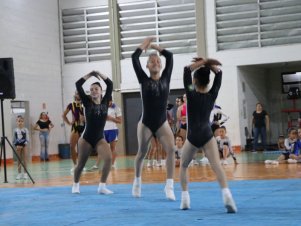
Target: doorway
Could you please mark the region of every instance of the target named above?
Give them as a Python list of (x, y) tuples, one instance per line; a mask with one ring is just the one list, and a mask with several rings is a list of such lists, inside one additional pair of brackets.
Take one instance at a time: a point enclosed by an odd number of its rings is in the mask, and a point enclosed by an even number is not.
[[(124, 93), (123, 96), (124, 116), (125, 124), (124, 122), (125, 128), (125, 137), (126, 151), (126, 155), (136, 155), (138, 149), (137, 132), (137, 125), (141, 115), (142, 111), (142, 104), (140, 95), (139, 91), (134, 93)], [(177, 97), (182, 95), (186, 92), (183, 88), (178, 90), (171, 90), (168, 99), (169, 103), (174, 105), (174, 110), (175, 108), (175, 101)]]

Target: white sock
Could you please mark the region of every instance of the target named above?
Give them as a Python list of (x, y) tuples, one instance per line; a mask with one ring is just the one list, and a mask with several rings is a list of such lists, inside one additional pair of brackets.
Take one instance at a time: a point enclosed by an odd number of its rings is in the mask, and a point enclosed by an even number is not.
[(223, 196), (226, 195), (228, 195), (232, 196), (231, 192), (228, 187), (226, 188), (222, 188), (222, 192)]
[(190, 209), (190, 196), (188, 191), (182, 191), (181, 198), (181, 202), (180, 209), (185, 210)]
[(138, 184), (136, 183), (141, 184), (142, 179), (140, 178), (142, 177), (135, 177), (134, 182), (134, 183)]
[(133, 183), (132, 192), (133, 197), (141, 197), (141, 177), (135, 177), (135, 178)]
[(235, 213), (237, 212), (237, 208), (235, 203), (232, 197), (231, 190), (230, 192), (229, 188), (223, 188), (222, 190), (223, 200), (225, 207), (226, 208), (228, 213)]
[(174, 180), (172, 179), (167, 179), (166, 181), (166, 185), (164, 191), (165, 189), (166, 198), (170, 200), (174, 201), (176, 200), (174, 192)]
[(73, 184), (72, 191), (73, 194), (79, 194), (80, 193), (79, 186), (80, 186), (79, 182), (77, 183), (74, 182)]
[(112, 194), (113, 194), (113, 191), (110, 190), (106, 188), (106, 183), (99, 183), (98, 192), (98, 193), (107, 195)]
[(100, 182), (99, 185), (99, 187), (106, 187), (106, 183), (104, 183)]
[(189, 192), (190, 191), (182, 191), (181, 196), (182, 194), (182, 198), (190, 197)]
[(171, 187), (173, 188), (174, 184), (174, 180), (172, 179), (167, 179), (166, 182), (166, 186)]

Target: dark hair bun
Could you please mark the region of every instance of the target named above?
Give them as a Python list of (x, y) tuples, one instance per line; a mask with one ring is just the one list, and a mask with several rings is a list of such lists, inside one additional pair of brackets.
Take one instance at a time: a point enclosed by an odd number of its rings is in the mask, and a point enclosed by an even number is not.
[(196, 85), (199, 86), (207, 86), (209, 82), (210, 78), (210, 68), (206, 66), (205, 67), (201, 67), (195, 71), (194, 76), (194, 77), (196, 81)]

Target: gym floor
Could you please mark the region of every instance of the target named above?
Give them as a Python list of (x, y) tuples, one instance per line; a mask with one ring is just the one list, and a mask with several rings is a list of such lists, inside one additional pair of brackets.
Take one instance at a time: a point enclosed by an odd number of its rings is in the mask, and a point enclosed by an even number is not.
[[(278, 179), (301, 178), (301, 164), (291, 164), (269, 165), (264, 164), (264, 160), (269, 159), (276, 159), (279, 155), (279, 151), (267, 151), (254, 153), (248, 152), (242, 152), (237, 154), (237, 158), (239, 164), (235, 165), (230, 156), (229, 164), (223, 166), (229, 180), (261, 180)], [(70, 171), (73, 165), (71, 159), (56, 159), (46, 162), (35, 161), (28, 163), (27, 168), (35, 183), (33, 184), (29, 178), (26, 180), (16, 180), (17, 172), (17, 164), (8, 164), (6, 168), (7, 175), (5, 181), (3, 162), (1, 166), (0, 179), (0, 188), (28, 187), (55, 186), (72, 186), (73, 177)], [(116, 168), (112, 168), (107, 184), (131, 184), (134, 177), (134, 156), (119, 156), (116, 161)], [(200, 165), (193, 165), (189, 168), (190, 180), (196, 182), (215, 181), (215, 176), (209, 165)], [(160, 183), (165, 181), (166, 177), (166, 172), (165, 167), (146, 167), (146, 159), (142, 177), (144, 183)], [(91, 185), (99, 183), (100, 174), (99, 170), (89, 171), (96, 161), (96, 156), (91, 156), (86, 165), (87, 171), (83, 172), (80, 183), (83, 185)], [(175, 175), (175, 181), (179, 182), (179, 168), (176, 168)]]

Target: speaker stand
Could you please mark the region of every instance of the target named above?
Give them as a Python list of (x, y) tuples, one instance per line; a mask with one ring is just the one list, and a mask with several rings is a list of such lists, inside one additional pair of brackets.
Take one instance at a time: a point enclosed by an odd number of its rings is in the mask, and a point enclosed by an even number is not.
[(2, 130), (1, 145), (0, 162), (0, 166), (1, 168), (2, 154), (3, 152), (4, 170), (4, 183), (8, 183), (7, 178), (6, 160), (6, 152), (5, 141), (7, 141), (17, 158), (18, 160), (21, 164), (23, 168), (28, 175), (33, 184), (35, 183), (33, 179), (27, 170), (20, 158), (15, 149), (11, 143), (5, 135), (4, 115), (3, 107), (3, 103), (4, 99), (1, 99), (1, 114)]

